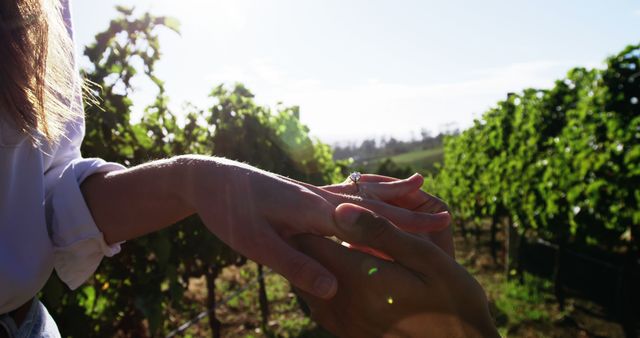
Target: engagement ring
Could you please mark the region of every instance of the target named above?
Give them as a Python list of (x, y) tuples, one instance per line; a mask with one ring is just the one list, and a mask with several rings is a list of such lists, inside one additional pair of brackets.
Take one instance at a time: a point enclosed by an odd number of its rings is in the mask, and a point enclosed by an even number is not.
[(352, 172), (349, 176), (349, 178), (356, 188), (356, 194), (359, 193), (360, 189), (359, 188), (358, 183), (362, 176), (360, 172)]

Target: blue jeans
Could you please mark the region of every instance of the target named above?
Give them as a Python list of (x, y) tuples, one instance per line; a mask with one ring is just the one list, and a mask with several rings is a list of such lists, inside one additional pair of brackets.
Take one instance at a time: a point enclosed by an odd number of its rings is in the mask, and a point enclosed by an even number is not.
[(34, 298), (30, 308), (23, 322), (20, 327), (18, 327), (12, 317), (6, 314), (0, 316), (0, 331), (5, 330), (9, 338), (60, 338), (61, 336), (55, 322), (44, 306), (38, 299)]

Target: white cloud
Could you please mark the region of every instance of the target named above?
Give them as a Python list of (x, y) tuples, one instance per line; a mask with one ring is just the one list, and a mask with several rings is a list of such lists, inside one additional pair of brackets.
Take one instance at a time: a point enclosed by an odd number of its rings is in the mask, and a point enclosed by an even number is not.
[(302, 119), (315, 135), (327, 142), (332, 142), (359, 139), (375, 135), (380, 136), (386, 135), (406, 139), (423, 128), (436, 132), (452, 124), (462, 128), (469, 126), (475, 118), (508, 93), (518, 91), (527, 87), (550, 87), (555, 79), (562, 77), (570, 65), (557, 62), (542, 61), (512, 64), (501, 68), (479, 70), (470, 75), (465, 81), (432, 85), (408, 85), (371, 79), (355, 85), (342, 85), (334, 83), (323, 83), (310, 79), (294, 79), (278, 69), (265, 59), (256, 59), (247, 67), (225, 67), (222, 73), (216, 73), (214, 77), (228, 81), (241, 81), (257, 94), (257, 100), (263, 104), (274, 104), (279, 100), (288, 105), (300, 105)]

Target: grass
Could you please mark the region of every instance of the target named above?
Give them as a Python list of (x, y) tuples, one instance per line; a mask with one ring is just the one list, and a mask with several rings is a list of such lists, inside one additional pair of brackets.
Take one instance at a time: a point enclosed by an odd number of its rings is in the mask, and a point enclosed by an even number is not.
[(558, 337), (547, 333), (552, 330), (554, 321), (560, 320), (565, 314), (557, 309), (551, 292), (552, 286), (550, 282), (528, 274), (524, 275), (524, 284), (517, 280), (508, 280), (500, 266), (496, 265), (482, 246), (472, 244), (457, 238), (456, 245), (458, 262), (465, 267), (482, 286), (489, 300), (490, 310), (501, 337)]
[[(598, 304), (581, 298), (567, 298), (564, 310), (560, 310), (554, 295), (552, 281), (525, 272), (521, 280), (515, 276), (511, 279), (506, 278), (504, 270), (504, 257), (502, 251), (495, 262), (491, 256), (488, 243), (488, 223), (480, 226), (482, 233), (479, 239), (468, 238), (465, 240), (459, 233), (455, 236), (456, 258), (483, 287), (488, 298), (491, 312), (501, 337), (614, 337), (621, 338), (625, 336), (620, 325)], [(502, 240), (500, 231), (498, 241)]]
[[(270, 314), (266, 328), (262, 326), (258, 297), (258, 284), (254, 282), (257, 278), (257, 265), (250, 261), (242, 267), (226, 267), (216, 281), (216, 301), (221, 302), (230, 295), (250, 283), (246, 290), (224, 304), (220, 304), (216, 311), (216, 317), (222, 324), (221, 337), (312, 337), (324, 338), (332, 336), (320, 328), (308, 317), (303, 313), (289, 284), (284, 278), (274, 273), (265, 273), (265, 282)], [(187, 297), (194, 302), (201, 304), (201, 311), (206, 310), (206, 284), (203, 278), (191, 280)], [(184, 337), (211, 337), (211, 330), (209, 326), (208, 317), (205, 318), (188, 329), (185, 333)], [(180, 321), (175, 321), (178, 326)], [(182, 321), (187, 319), (182, 317)]]
[(392, 160), (398, 164), (406, 165), (410, 165), (414, 166), (419, 167), (426, 165), (431, 165), (436, 162), (442, 162), (443, 152), (443, 147), (437, 148), (413, 151), (397, 155), (391, 157)]
[(355, 166), (362, 166), (365, 171), (371, 172), (376, 170), (380, 163), (389, 158), (399, 166), (410, 166), (414, 171), (418, 171), (424, 173), (429, 172), (433, 172), (436, 170), (435, 165), (437, 163), (442, 163), (444, 154), (443, 147), (438, 147), (436, 148), (415, 150), (392, 156), (385, 156), (369, 159), (360, 163), (356, 163)]

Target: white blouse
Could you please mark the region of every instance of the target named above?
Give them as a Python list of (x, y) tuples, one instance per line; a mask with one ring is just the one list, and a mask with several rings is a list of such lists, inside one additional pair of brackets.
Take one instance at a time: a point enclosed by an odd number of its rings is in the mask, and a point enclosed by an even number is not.
[(80, 146), (84, 133), (84, 120), (67, 124), (68, 138), (54, 148), (40, 149), (33, 147), (29, 139), (5, 121), (0, 121), (0, 314), (12, 311), (32, 298), (44, 286), (54, 267), (62, 280), (72, 289), (77, 288), (94, 272), (104, 255), (111, 256), (120, 251), (119, 245), (108, 246), (97, 228), (80, 191), (80, 183), (89, 176), (95, 173), (124, 169), (121, 165), (109, 163), (97, 158), (83, 159), (80, 153)]
[[(10, 312), (33, 298), (46, 282), (54, 268), (61, 279), (72, 289), (79, 287), (96, 269), (104, 256), (111, 256), (119, 252), (120, 248), (118, 244), (111, 246), (106, 244), (92, 217), (79, 188), (84, 179), (95, 173), (124, 169), (121, 165), (94, 158), (83, 159), (79, 151), (84, 134), (84, 119), (67, 123), (67, 139), (63, 139), (57, 146), (34, 147), (26, 136), (20, 133), (4, 112), (0, 112), (0, 314)], [(70, 109), (82, 109), (79, 87), (78, 94), (72, 101)]]

